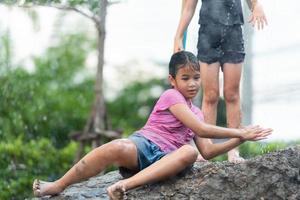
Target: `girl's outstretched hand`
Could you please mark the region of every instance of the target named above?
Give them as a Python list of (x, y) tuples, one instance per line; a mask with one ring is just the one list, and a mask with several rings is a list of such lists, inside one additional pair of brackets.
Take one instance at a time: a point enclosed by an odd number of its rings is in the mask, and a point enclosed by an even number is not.
[(271, 134), (272, 134), (273, 129), (269, 128), (263, 128), (259, 126), (247, 126), (247, 127), (240, 129), (242, 134), (241, 135), (241, 140), (244, 141), (256, 141), (265, 139)]
[(268, 24), (262, 5), (259, 3), (257, 3), (253, 6), (252, 13), (250, 16), (250, 19), (247, 21), (252, 24), (253, 27), (257, 26), (258, 30), (263, 29), (265, 25), (269, 25)]

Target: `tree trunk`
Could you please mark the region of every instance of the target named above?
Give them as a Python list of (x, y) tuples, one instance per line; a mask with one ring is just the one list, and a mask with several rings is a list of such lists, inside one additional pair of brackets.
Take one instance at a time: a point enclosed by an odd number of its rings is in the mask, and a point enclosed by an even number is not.
[[(103, 79), (104, 57), (105, 37), (106, 33), (105, 30), (106, 20), (107, 8), (108, 4), (107, 0), (99, 0), (99, 13), (98, 20), (94, 21), (96, 27), (98, 39), (97, 47), (98, 55), (98, 59), (96, 77), (95, 88), (95, 100), (92, 107), (90, 116), (87, 120), (85, 127), (82, 134), (87, 135), (90, 133), (102, 133), (103, 131), (108, 129), (106, 119), (106, 109), (104, 96), (103, 91)], [(83, 155), (84, 151), (84, 147), (87, 141), (81, 141), (74, 163), (75, 162), (79, 161)], [(102, 137), (99, 137), (91, 141), (93, 149), (99, 146), (104, 142)]]
[[(107, 0), (100, 0), (99, 2), (100, 14), (100, 20), (96, 25), (98, 36), (98, 57), (97, 72), (96, 76), (95, 93), (96, 97), (95, 106), (95, 115), (93, 121), (93, 132), (99, 132), (102, 130), (106, 130), (107, 128), (105, 120), (106, 112), (103, 90), (103, 77), (104, 57), (105, 35), (106, 34), (105, 29), (106, 22), (107, 6), (108, 3)], [(93, 146), (94, 147), (99, 145), (94, 143)]]

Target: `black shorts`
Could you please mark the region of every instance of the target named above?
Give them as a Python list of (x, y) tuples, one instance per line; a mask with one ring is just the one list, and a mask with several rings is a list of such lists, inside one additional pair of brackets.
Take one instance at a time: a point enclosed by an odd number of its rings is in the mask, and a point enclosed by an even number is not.
[(220, 24), (201, 24), (198, 34), (198, 42), (197, 46), (198, 50), (198, 54), (197, 56), (200, 61), (210, 64), (216, 62), (220, 62), (221, 66), (225, 63), (232, 63), (236, 64), (244, 61), (245, 54), (244, 49), (244, 43), (242, 29), (241, 25), (233, 25), (229, 26)]

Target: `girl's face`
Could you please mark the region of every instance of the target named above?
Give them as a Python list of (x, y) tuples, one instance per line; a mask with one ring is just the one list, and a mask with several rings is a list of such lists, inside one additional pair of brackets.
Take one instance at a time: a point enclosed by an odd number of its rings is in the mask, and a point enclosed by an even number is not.
[(179, 91), (185, 98), (190, 99), (194, 98), (199, 90), (201, 81), (200, 80), (200, 72), (198, 71), (193, 70), (192, 68), (187, 67), (183, 67), (179, 69), (176, 75), (175, 79), (170, 75), (169, 74), (169, 79), (173, 88)]

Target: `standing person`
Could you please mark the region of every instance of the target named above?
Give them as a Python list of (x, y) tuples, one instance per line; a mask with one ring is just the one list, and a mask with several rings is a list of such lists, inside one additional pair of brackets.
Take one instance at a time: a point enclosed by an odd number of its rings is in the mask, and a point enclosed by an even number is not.
[[(245, 57), (243, 36), (242, 31), (242, 26), (244, 22), (241, 3), (241, 0), (202, 0), (199, 19), (200, 28), (198, 34), (198, 42), (197, 46), (198, 52), (197, 56), (199, 60), (201, 68), (201, 76), (203, 92), (202, 109), (204, 116), (206, 122), (210, 124), (216, 124), (217, 114), (217, 106), (219, 99), (219, 70), (221, 66), (223, 72), (224, 82), (224, 96), (226, 107), (227, 127), (232, 128), (236, 128), (240, 127), (241, 123), (240, 82), (243, 62)], [(179, 23), (176, 34), (174, 44), (174, 53), (183, 50), (183, 43), (182, 41), (184, 33), (193, 17), (198, 0), (183, 0), (183, 6)], [(267, 22), (262, 6), (257, 0), (247, 0), (248, 5), (252, 12), (249, 21), (253, 26), (257, 26), (259, 29), (263, 29)], [(231, 162), (242, 162), (244, 159), (240, 157), (238, 149), (234, 149), (228, 152), (228, 160)]]
[[(120, 139), (112, 141), (97, 148), (92, 151), (85, 156), (76, 164), (61, 178), (54, 182), (47, 182), (35, 180), (33, 184), (33, 191), (36, 196), (54, 195), (61, 192), (70, 185), (94, 176), (98, 174), (108, 166), (114, 164), (119, 165), (121, 174), (132, 174), (132, 176), (119, 181), (106, 189), (111, 199), (123, 199), (125, 192), (136, 187), (150, 183), (162, 180), (175, 175), (187, 167), (194, 163), (197, 157), (197, 151), (188, 143), (195, 137), (197, 147), (204, 157), (208, 159), (228, 151), (246, 141), (255, 141), (264, 139), (271, 134), (272, 130), (254, 126), (241, 129), (225, 128), (207, 124), (203, 122), (203, 115), (199, 108), (193, 105), (191, 99), (196, 96), (200, 86), (200, 67), (197, 59), (191, 52), (181, 51), (172, 55), (169, 65), (169, 78), (172, 88), (167, 90), (161, 95), (148, 119), (144, 127), (136, 132), (127, 139)], [(206, 138), (233, 138), (221, 144), (213, 144)]]

